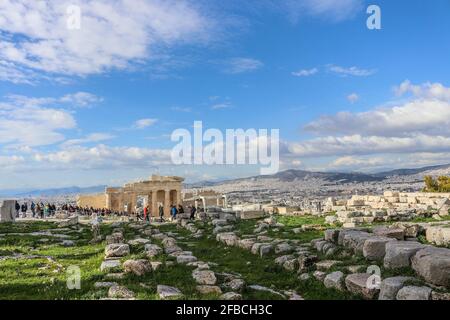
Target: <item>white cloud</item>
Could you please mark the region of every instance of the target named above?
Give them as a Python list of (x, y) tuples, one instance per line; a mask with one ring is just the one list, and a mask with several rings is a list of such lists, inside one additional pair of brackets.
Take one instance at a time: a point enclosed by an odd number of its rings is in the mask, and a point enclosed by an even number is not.
[(212, 106), (211, 107), (212, 110), (215, 110), (228, 109), (232, 107), (231, 103), (227, 102), (223, 102), (225, 103), (221, 103), (215, 104)]
[(171, 164), (170, 150), (160, 149), (152, 149), (132, 147), (111, 147), (104, 145), (99, 145), (94, 147), (88, 148), (80, 146), (75, 146), (71, 148), (51, 153), (38, 153), (34, 155), (33, 159), (38, 162), (49, 165), (55, 166), (59, 168), (81, 168), (85, 169), (108, 168), (139, 167), (148, 167), (158, 165), (167, 165)]
[(65, 147), (76, 145), (78, 145), (88, 143), (99, 142), (112, 139), (114, 138), (114, 136), (110, 134), (106, 133), (92, 133), (83, 138), (76, 139), (72, 139), (65, 141), (62, 145)]
[(226, 66), (225, 72), (231, 74), (237, 74), (255, 71), (256, 70), (261, 68), (265, 65), (260, 61), (255, 59), (250, 58), (246, 58), (238, 57), (237, 58), (233, 58), (225, 62)]
[(362, 8), (363, 0), (338, 0), (340, 1), (333, 0), (287, 0), (285, 1), (276, 1), (276, 5), (281, 5), (286, 11), (293, 23), (297, 22), (303, 15), (318, 16), (326, 18), (328, 21), (337, 22), (351, 18)]
[[(154, 58), (165, 48), (184, 43), (203, 43), (209, 41), (211, 32), (215, 27), (213, 22), (206, 17), (197, 6), (188, 1), (163, 0), (101, 0), (97, 1), (83, 0), (74, 0), (69, 3), (62, 1), (52, 1), (2, 0), (0, 6), (0, 69), (8, 71), (9, 77), (1, 76), (2, 80), (27, 83), (27, 75), (39, 71), (50, 74), (85, 76), (104, 72), (113, 69), (128, 69), (130, 65)], [(73, 30), (67, 29), (67, 8), (69, 4), (80, 6), (82, 14), (81, 29)]]
[[(354, 161), (354, 155), (393, 154), (406, 154), (429, 153), (445, 153), (450, 151), (450, 101), (448, 93), (450, 89), (439, 83), (430, 84), (414, 85), (407, 81), (397, 87), (397, 94), (402, 95), (408, 92), (413, 93), (413, 98), (389, 107), (377, 108), (364, 112), (338, 112), (337, 114), (324, 116), (307, 124), (304, 128), (318, 136), (314, 138), (296, 143), (288, 143), (286, 156), (309, 157), (325, 157), (342, 156), (331, 165), (343, 166), (345, 161), (350, 165), (363, 166), (362, 162)], [(367, 165), (376, 166), (374, 160), (363, 159)]]
[(148, 127), (152, 126), (159, 120), (150, 118), (144, 118), (146, 119), (141, 119), (136, 121), (134, 125), (135, 128), (140, 129), (144, 129)]
[(49, 145), (64, 140), (64, 135), (59, 131), (64, 130), (72, 129), (76, 127), (76, 122), (71, 113), (65, 110), (45, 106), (51, 99), (42, 98), (36, 99), (32, 98), (28, 99), (21, 97), (17, 100), (17, 96), (12, 96), (8, 101), (0, 103), (0, 143), (5, 144), (19, 146), (27, 146), (31, 147), (36, 146)]
[(398, 96), (401, 96), (407, 93), (412, 93), (416, 97), (428, 99), (437, 99), (450, 102), (450, 89), (439, 83), (432, 83), (428, 82), (424, 84), (420, 85), (416, 85), (412, 84), (409, 80), (406, 80), (398, 86), (394, 88), (395, 91)]
[(292, 75), (299, 77), (306, 77), (311, 76), (317, 73), (318, 73), (319, 70), (317, 68), (313, 68), (311, 69), (306, 69), (300, 70), (296, 72), (292, 72)]
[(12, 156), (0, 156), (0, 167), (4, 168), (7, 167), (14, 167), (25, 162), (25, 158), (21, 156), (17, 156), (16, 155)]
[(82, 107), (87, 107), (92, 106), (101, 102), (103, 102), (103, 98), (97, 97), (97, 96), (87, 92), (78, 92), (74, 94), (69, 94), (61, 98), (60, 101), (64, 103), (69, 103), (75, 106)]
[(328, 133), (349, 135), (350, 134), (375, 135), (387, 136), (398, 135), (406, 135), (419, 132), (438, 133), (450, 133), (450, 103), (445, 101), (420, 99), (408, 102), (401, 105), (388, 108), (381, 108), (359, 113), (345, 112), (340, 112), (334, 115), (323, 116), (316, 120), (309, 123), (305, 126), (305, 130), (319, 134), (324, 134)]
[(370, 69), (365, 69), (354, 66), (350, 67), (345, 67), (334, 65), (327, 65), (327, 69), (328, 71), (345, 77), (346, 76), (365, 77), (370, 76), (376, 73), (377, 71), (378, 70)]
[(383, 153), (403, 153), (426, 152), (444, 152), (450, 150), (450, 137), (419, 134), (408, 137), (391, 137), (354, 135), (348, 136), (329, 136), (316, 138), (302, 142), (289, 144), (289, 149), (294, 155), (304, 157), (322, 157), (333, 156), (356, 155), (363, 155)]
[(353, 104), (354, 103), (356, 103), (359, 99), (359, 95), (355, 93), (353, 93), (349, 95), (348, 94), (347, 99), (348, 101)]
[(172, 107), (171, 110), (174, 111), (179, 112), (188, 113), (192, 112), (192, 108), (186, 107)]

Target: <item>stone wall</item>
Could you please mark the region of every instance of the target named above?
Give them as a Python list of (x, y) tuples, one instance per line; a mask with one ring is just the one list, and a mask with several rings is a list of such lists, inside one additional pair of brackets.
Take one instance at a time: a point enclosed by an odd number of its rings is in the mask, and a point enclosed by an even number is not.
[(330, 200), (327, 201), (326, 208), (330, 211), (334, 211), (351, 210), (356, 208), (365, 209), (363, 208), (383, 210), (389, 209), (402, 210), (410, 209), (421, 210), (436, 210), (440, 211), (440, 214), (448, 214), (448, 208), (450, 208), (450, 193), (423, 193), (421, 192), (409, 193), (390, 191), (385, 191), (383, 195), (353, 195), (344, 205), (341, 203), (334, 203)]
[(2, 202), (0, 202), (0, 223), (5, 222), (13, 222), (15, 219), (15, 205), (16, 201), (14, 200), (6, 200)]
[(77, 198), (77, 205), (81, 207), (92, 207), (98, 209), (102, 208), (106, 208), (106, 195), (104, 194), (96, 194), (94, 195), (79, 195)]

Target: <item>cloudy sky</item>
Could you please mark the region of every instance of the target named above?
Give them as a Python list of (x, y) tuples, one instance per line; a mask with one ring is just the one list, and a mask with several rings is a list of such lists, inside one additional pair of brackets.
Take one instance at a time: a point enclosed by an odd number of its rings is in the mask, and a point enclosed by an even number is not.
[[(450, 43), (445, 35), (450, 31), (450, 2), (443, 0), (428, 2), (420, 0), (375, 1), (355, 0), (249, 0), (245, 1), (99, 0), (43, 1), (1, 0), (0, 8), (0, 189), (83, 186), (102, 184), (116, 185), (154, 173), (183, 175), (190, 181), (247, 176), (257, 173), (255, 166), (175, 166), (171, 164), (170, 151), (174, 144), (169, 138), (174, 129), (183, 128), (191, 130), (195, 120), (202, 120), (205, 128), (232, 129), (280, 129), (282, 169), (293, 168), (311, 170), (371, 172), (403, 167), (416, 167), (450, 162)], [(370, 30), (366, 27), (367, 7), (371, 4), (379, 4), (382, 14), (382, 30)], [(81, 9), (80, 29), (68, 28), (68, 8), (75, 4)]]

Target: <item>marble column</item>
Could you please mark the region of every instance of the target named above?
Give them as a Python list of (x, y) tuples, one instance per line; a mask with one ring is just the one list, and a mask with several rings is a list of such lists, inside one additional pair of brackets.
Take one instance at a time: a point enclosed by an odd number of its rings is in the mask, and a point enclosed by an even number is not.
[(171, 206), (170, 199), (170, 190), (165, 190), (165, 194), (164, 207), (165, 216), (170, 216), (170, 204)]
[(152, 197), (151, 199), (152, 203), (152, 207), (151, 212), (152, 216), (157, 217), (159, 216), (159, 212), (158, 208), (157, 197), (158, 190), (153, 190), (152, 193)]

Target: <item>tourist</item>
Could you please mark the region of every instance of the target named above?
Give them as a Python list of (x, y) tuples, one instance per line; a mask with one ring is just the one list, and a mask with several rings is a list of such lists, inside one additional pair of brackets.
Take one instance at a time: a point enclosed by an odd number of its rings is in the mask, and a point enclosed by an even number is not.
[(35, 218), (36, 210), (36, 206), (33, 200), (31, 204), (32, 217)]
[(21, 207), (19, 203), (17, 201), (15, 202), (16, 218), (19, 218), (19, 215)]
[(43, 209), (41, 205), (39, 203), (36, 208), (36, 210), (38, 218), (44, 219), (43, 218)]
[(175, 220), (176, 220), (177, 215), (178, 211), (176, 207), (177, 206), (171, 205), (171, 215), (172, 221)]
[(164, 208), (160, 203), (159, 208), (159, 214), (160, 220), (161, 222), (165, 222), (164, 215)]
[(26, 213), (28, 209), (28, 206), (26, 202), (24, 204), (23, 203), (21, 207), (22, 217), (25, 218), (26, 218)]
[(145, 221), (147, 221), (148, 211), (148, 206), (145, 206), (143, 210), (144, 220)]
[(195, 206), (192, 206), (190, 210), (190, 220), (194, 220), (195, 218), (196, 210)]
[(178, 213), (181, 215), (185, 213), (184, 210), (183, 206), (180, 204), (178, 207)]
[(48, 203), (44, 206), (44, 218), (48, 218), (50, 214), (50, 207)]

